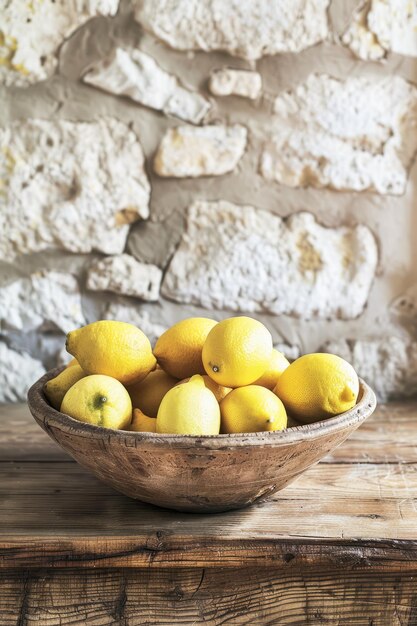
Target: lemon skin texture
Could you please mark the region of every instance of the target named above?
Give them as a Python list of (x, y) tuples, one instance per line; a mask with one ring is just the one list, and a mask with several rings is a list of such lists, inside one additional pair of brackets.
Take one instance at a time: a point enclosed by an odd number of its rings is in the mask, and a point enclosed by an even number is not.
[(156, 418), (151, 417), (145, 414), (139, 409), (134, 409), (132, 422), (127, 430), (138, 432), (156, 432)]
[(132, 401), (132, 406), (141, 410), (146, 415), (153, 418), (156, 418), (161, 401), (165, 394), (173, 387), (178, 384), (178, 380), (168, 374), (160, 369), (156, 369), (148, 374), (142, 381), (126, 386)]
[[(207, 388), (213, 393), (216, 398), (216, 400), (220, 403), (227, 394), (232, 391), (232, 388), (219, 385), (212, 380), (206, 373), (202, 377), (206, 388)], [(187, 382), (191, 379), (187, 378), (176, 384), (182, 384)]]
[(282, 353), (275, 349), (273, 349), (271, 359), (268, 368), (260, 378), (256, 380), (253, 384), (263, 386), (273, 391), (277, 383), (278, 379), (282, 373), (290, 364), (286, 357)]
[(142, 380), (149, 372), (155, 368), (156, 360), (152, 353), (151, 345), (145, 334), (135, 326), (122, 322), (107, 320), (102, 320), (67, 333), (66, 350), (75, 357), (84, 371), (88, 374), (101, 374), (113, 377), (123, 383), (127, 384)]
[(104, 375), (91, 375), (83, 378), (77, 382), (68, 390), (63, 399), (61, 407), (62, 412), (80, 421), (102, 427), (116, 429), (125, 429), (130, 425), (132, 417), (132, 406), (129, 394), (125, 388), (117, 379)]
[(254, 319), (242, 316), (229, 318), (218, 323), (210, 332), (204, 344), (202, 355), (205, 371), (217, 384), (232, 388), (251, 384), (264, 374), (268, 367), (271, 359), (273, 347), (271, 334), (262, 323)]
[(213, 393), (205, 387), (204, 381), (200, 375), (195, 375), (187, 382), (173, 388), (164, 396), (159, 409), (156, 421), (156, 433), (163, 433), (187, 435), (215, 435), (220, 433), (220, 407)]
[(220, 405), (221, 411), (221, 433), (242, 433), (276, 431), (286, 428), (287, 424), (287, 416), (285, 408), (283, 404), (275, 394), (267, 388), (257, 385), (249, 385), (249, 386), (237, 388), (230, 392), (222, 401)]
[(154, 354), (159, 364), (164, 371), (179, 380), (190, 377), (195, 374), (204, 374), (205, 372), (202, 360), (202, 351), (204, 343), (210, 331), (217, 323), (216, 321), (208, 318), (188, 318), (175, 324), (162, 334), (157, 341), (154, 348)]
[(359, 379), (353, 367), (343, 359), (335, 355), (323, 353), (311, 353), (303, 356), (295, 360), (280, 376), (274, 391), (283, 402), (288, 412), (299, 421), (303, 423), (310, 423), (337, 415), (350, 409), (356, 404), (359, 391)]
[(61, 406), (62, 401), (67, 391), (79, 380), (86, 376), (86, 374), (78, 364), (73, 364), (72, 366), (65, 369), (56, 377), (50, 380), (45, 384), (44, 391), (48, 400), (53, 407), (59, 411)]

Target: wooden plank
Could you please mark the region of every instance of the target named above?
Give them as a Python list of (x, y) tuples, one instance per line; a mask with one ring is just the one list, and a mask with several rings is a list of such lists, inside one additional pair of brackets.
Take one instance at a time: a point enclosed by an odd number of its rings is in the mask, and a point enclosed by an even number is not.
[(374, 414), (357, 429), (346, 441), (323, 460), (325, 462), (348, 462), (356, 461), (374, 463), (414, 463), (417, 458), (417, 401), (399, 402), (378, 406)]
[(370, 571), (406, 573), (417, 575), (417, 543), (409, 541), (385, 540), (353, 540), (305, 539), (301, 538), (269, 540), (228, 540), (221, 537), (216, 538), (194, 537), (191, 542), (187, 536), (177, 535), (165, 535), (163, 531), (157, 530), (153, 535), (133, 537), (60, 537), (53, 539), (44, 536), (10, 537), (0, 543), (0, 573), (11, 568), (28, 570), (41, 568), (56, 569), (68, 568), (72, 569), (123, 568), (127, 569), (148, 568), (162, 569), (203, 567), (207, 568), (278, 567), (287, 571), (317, 569), (333, 566), (341, 571), (365, 569)]
[[(378, 406), (374, 415), (361, 426), (346, 442), (321, 462), (343, 462), (398, 463), (416, 462), (417, 454), (417, 401), (411, 401)], [(26, 405), (12, 405), (8, 406), (0, 406), (0, 461), (71, 461), (70, 457), (40, 429), (30, 414)]]
[(7, 572), (0, 580), (0, 610), (2, 626), (64, 626), (147, 625), (182, 626), (204, 624), (219, 626), (226, 624), (243, 625), (258, 625), (337, 624), (341, 626), (402, 626), (406, 624), (413, 626), (417, 623), (417, 602), (414, 577), (409, 575), (373, 574), (365, 571), (343, 572), (330, 568), (304, 572), (291, 575), (276, 569), (209, 570), (194, 568), (169, 570), (122, 570), (85, 572), (81, 571), (57, 571)]
[[(373, 464), (318, 464), (312, 467), (284, 490), (276, 493), (267, 502), (255, 504), (248, 508), (217, 515), (177, 513), (142, 503), (122, 495), (102, 483), (86, 470), (74, 463), (69, 464), (51, 463), (45, 464), (27, 463), (21, 464), (3, 464), (0, 476), (0, 507), (2, 524), (0, 528), (0, 536), (4, 528), (29, 530), (34, 523), (37, 528), (45, 527), (45, 515), (48, 514), (48, 533), (54, 524), (67, 524), (70, 534), (76, 526), (86, 531), (90, 527), (102, 531), (101, 523), (110, 528), (110, 534), (120, 532), (111, 527), (117, 519), (117, 528), (129, 528), (132, 523), (138, 523), (138, 510), (142, 511), (139, 524), (152, 528), (155, 518), (175, 527), (179, 519), (190, 531), (198, 525), (210, 529), (210, 521), (220, 519), (228, 526), (240, 526), (240, 522), (244, 522), (243, 532), (253, 532), (264, 528), (273, 532), (274, 528), (289, 525), (303, 528), (307, 521), (282, 515), (283, 507), (294, 505), (299, 519), (301, 507), (308, 512), (325, 510), (326, 514), (344, 515), (368, 513), (363, 503), (376, 502), (372, 519), (372, 537), (374, 533), (375, 520), (383, 520), (384, 506), (401, 504), (401, 515), (398, 509), (398, 521), (416, 523), (417, 511), (415, 506), (417, 495), (417, 464), (393, 465)], [(97, 514), (105, 511), (106, 516), (79, 517), (86, 507)], [(344, 502), (338, 511), (331, 502)], [(345, 534), (351, 534), (350, 526), (345, 524)], [(361, 533), (367, 533), (367, 527), (362, 525)]]
[(386, 564), (393, 560), (411, 568), (417, 560), (417, 465), (378, 465), (317, 464), (286, 489), (274, 495), (271, 501), (242, 510), (213, 515), (197, 515), (175, 513), (128, 499), (102, 484), (76, 464), (56, 463), (23, 463), (19, 464), (3, 464), (0, 479), (0, 567), (10, 567), (30, 563), (30, 567), (80, 564), (85, 567), (95, 567), (104, 561), (111, 566), (139, 567), (150, 563), (161, 566), (185, 563), (190, 567), (198, 562), (226, 566), (278, 560), (283, 562), (286, 554), (294, 550), (298, 561), (308, 563), (337, 558), (360, 563), (373, 562)]
[(67, 461), (72, 461), (71, 457), (64, 452), (38, 425), (31, 415), (27, 406), (22, 404), (0, 406), (0, 461)]
[(350, 538), (389, 538), (403, 540), (417, 539), (417, 464), (400, 466), (382, 465), (343, 465), (319, 464), (311, 468), (294, 483), (275, 495), (268, 501), (248, 508), (215, 515), (177, 513), (155, 507), (127, 498), (101, 483), (85, 470), (75, 464), (26, 464), (3, 466), (0, 478), (0, 535), (42, 533), (53, 536), (66, 531), (67, 536), (82, 535), (114, 536), (153, 532), (156, 524), (163, 532), (174, 533), (180, 528), (183, 534), (213, 536), (218, 536), (219, 532), (226, 538), (293, 537)]

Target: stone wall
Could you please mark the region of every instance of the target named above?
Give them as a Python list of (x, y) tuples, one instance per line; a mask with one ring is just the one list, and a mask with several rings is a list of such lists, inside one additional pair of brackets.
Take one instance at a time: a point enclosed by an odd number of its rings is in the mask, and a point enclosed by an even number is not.
[(260, 318), (271, 329), (275, 342), (292, 358), (303, 352), (327, 349), (345, 356), (375, 387), (381, 400), (417, 393), (417, 214), (413, 195), (417, 174), (413, 165), (417, 149), (417, 11), (406, 0), (239, 0), (85, 0), (75, 3), (58, 0), (10, 0), (0, 19), (0, 402), (23, 400), (28, 384), (43, 371), (65, 361), (64, 334), (72, 328), (102, 318), (117, 318), (137, 324), (154, 340), (169, 325), (189, 315), (207, 315), (218, 319), (241, 312)]

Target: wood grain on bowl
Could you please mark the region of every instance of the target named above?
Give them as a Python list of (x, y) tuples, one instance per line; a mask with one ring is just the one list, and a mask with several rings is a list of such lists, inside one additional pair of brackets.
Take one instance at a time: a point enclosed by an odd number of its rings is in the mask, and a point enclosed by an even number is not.
[(80, 422), (55, 410), (47, 403), (43, 390), (45, 383), (61, 370), (56, 369), (49, 372), (35, 383), (29, 391), (28, 400), (30, 411), (38, 423), (65, 451), (102, 481), (130, 497), (163, 507), (192, 512), (216, 512), (240, 508), (264, 499), (283, 488), (345, 440), (375, 409), (376, 401), (373, 391), (362, 380), (359, 402), (353, 409), (339, 416), (324, 421), (276, 432), (208, 436), (200, 437), (119, 431), (101, 428)]

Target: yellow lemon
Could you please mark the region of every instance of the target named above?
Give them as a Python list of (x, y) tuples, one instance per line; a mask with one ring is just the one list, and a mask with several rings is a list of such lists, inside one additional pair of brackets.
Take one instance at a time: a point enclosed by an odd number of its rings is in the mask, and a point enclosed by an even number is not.
[(279, 377), (282, 373), (290, 364), (289, 362), (283, 354), (277, 350), (273, 348), (271, 360), (267, 369), (261, 377), (256, 380), (253, 384), (262, 386), (267, 388), (273, 390), (277, 382)]
[(78, 365), (78, 363), (77, 359), (73, 358), (72, 358), (66, 366), (66, 368), (73, 367), (71, 366)]
[(129, 394), (125, 388), (117, 379), (104, 375), (91, 375), (83, 378), (77, 382), (68, 390), (63, 399), (61, 407), (62, 412), (80, 421), (107, 428), (122, 429), (129, 427), (132, 417), (132, 406)]
[(220, 410), (219, 405), (213, 393), (206, 388), (202, 376), (196, 374), (188, 382), (172, 388), (164, 397), (159, 408), (156, 423), (156, 433), (163, 433), (191, 435), (214, 435), (219, 434), (220, 426)]
[[(232, 388), (219, 385), (214, 381), (205, 373), (202, 377), (205, 385), (215, 396), (217, 401), (220, 403), (223, 398), (230, 392), (232, 391)], [(176, 384), (182, 384), (187, 382), (191, 379), (187, 378)]]
[(336, 415), (352, 408), (356, 403), (359, 390), (359, 382), (357, 374), (351, 365), (343, 359), (335, 355), (320, 353), (314, 353), (305, 355), (295, 360), (280, 376), (274, 391), (283, 402), (289, 413), (303, 423), (309, 423)]
[(86, 374), (78, 364), (75, 364), (70, 367), (65, 369), (56, 377), (48, 381), (45, 385), (44, 391), (47, 398), (52, 406), (59, 411), (61, 406), (62, 401), (67, 391), (79, 380), (86, 376)]
[(145, 414), (139, 409), (134, 409), (133, 414), (133, 419), (131, 424), (127, 430), (133, 431), (140, 432), (156, 432), (156, 418), (149, 416)]
[(72, 331), (67, 334), (66, 348), (68, 352), (74, 356), (87, 374), (101, 374), (113, 377), (125, 384), (136, 382), (144, 378), (156, 365), (156, 360), (152, 353), (150, 342), (144, 333), (135, 326), (127, 323), (107, 320), (103, 320), (92, 323), (77, 330)]
[(141, 382), (126, 386), (132, 401), (132, 406), (139, 409), (152, 418), (156, 418), (159, 407), (162, 399), (167, 392), (179, 382), (179, 381), (160, 369), (156, 369), (151, 372)]
[(270, 363), (273, 347), (271, 334), (261, 322), (248, 317), (233, 317), (219, 322), (210, 332), (204, 344), (202, 353), (203, 363), (207, 374), (218, 384), (229, 387), (237, 387), (251, 384), (263, 374)]
[(202, 351), (203, 345), (210, 331), (218, 322), (208, 318), (188, 318), (177, 323), (171, 327), (160, 336), (155, 345), (154, 350), (154, 354), (159, 364), (165, 372), (178, 379), (183, 379), (191, 376), (195, 374), (203, 374), (205, 373), (202, 361)]
[(280, 399), (271, 391), (264, 387), (256, 385), (251, 385), (235, 389), (224, 398), (220, 405), (221, 411), (221, 433), (244, 433), (283, 430), (287, 425), (287, 416), (285, 408)]

